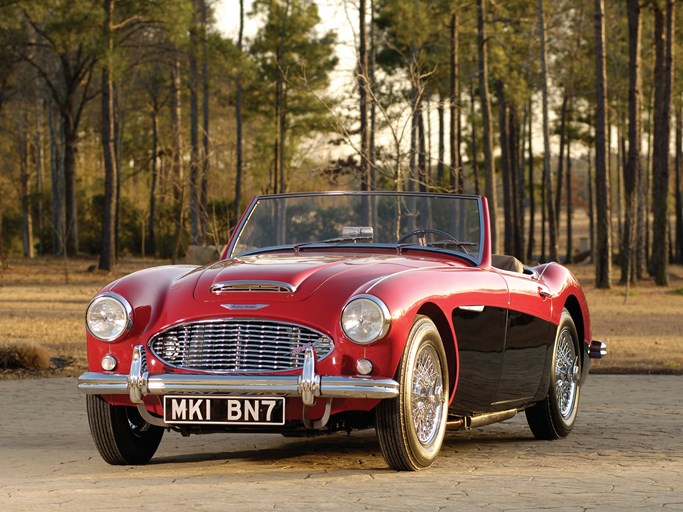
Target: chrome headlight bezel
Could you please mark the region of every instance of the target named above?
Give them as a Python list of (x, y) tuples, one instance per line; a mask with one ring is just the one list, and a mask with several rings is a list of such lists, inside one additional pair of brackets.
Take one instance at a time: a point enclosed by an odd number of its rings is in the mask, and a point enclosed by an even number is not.
[[(119, 294), (112, 292), (105, 292), (95, 297), (88, 306), (86, 312), (86, 328), (91, 335), (98, 340), (111, 343), (117, 341), (125, 336), (131, 329), (133, 325), (133, 309), (129, 302)], [(110, 324), (114, 324), (110, 334), (104, 335), (94, 328), (95, 320), (91, 316), (97, 309), (102, 307), (106, 304), (113, 306), (117, 311), (116, 318), (112, 320), (106, 319)]]
[[(385, 337), (389, 330), (391, 322), (391, 315), (386, 305), (378, 298), (372, 295), (366, 294), (362, 294), (351, 297), (342, 310), (340, 321), (342, 330), (347, 338), (356, 344), (367, 345), (377, 341)], [(362, 328), (364, 321), (369, 319), (371, 323)]]

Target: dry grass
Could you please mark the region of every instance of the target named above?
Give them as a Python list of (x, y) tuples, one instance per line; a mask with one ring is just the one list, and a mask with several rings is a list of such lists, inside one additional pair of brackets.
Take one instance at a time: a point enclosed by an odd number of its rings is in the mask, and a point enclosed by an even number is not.
[[(576, 266), (572, 268), (583, 284), (590, 308), (594, 338), (605, 341), (608, 346), (608, 357), (603, 360), (593, 362), (592, 371), (604, 373), (662, 373), (683, 374), (683, 295), (681, 291), (683, 284), (683, 266), (670, 267), (670, 287), (658, 287), (651, 281), (639, 282), (636, 287), (631, 287), (627, 297), (623, 286), (615, 286), (610, 290), (597, 290), (594, 285), (593, 270), (591, 266)], [(615, 283), (618, 277), (615, 271), (614, 278)]]
[[(15, 346), (27, 352), (46, 351), (51, 364), (47, 370), (35, 369), (36, 363), (25, 363), (31, 370), (4, 369), (0, 361), (0, 379), (28, 375), (77, 375), (86, 369), (86, 359), (84, 325), (85, 308), (92, 297), (101, 287), (120, 276), (138, 269), (165, 263), (151, 260), (128, 260), (123, 262), (115, 273), (109, 274), (88, 270), (96, 265), (96, 259), (73, 259), (68, 262), (68, 281), (65, 274), (63, 260), (42, 258), (31, 261), (9, 260), (7, 269), (0, 274), (0, 347)], [(594, 338), (608, 342), (608, 358), (593, 363), (593, 371), (605, 373), (683, 373), (683, 267), (672, 267), (670, 288), (660, 288), (649, 282), (640, 283), (625, 297), (624, 288), (615, 286), (612, 290), (597, 290), (593, 285), (593, 265), (576, 265), (572, 269), (583, 283), (591, 311)]]
[[(124, 261), (114, 273), (104, 273), (93, 269), (97, 263), (96, 259), (86, 258), (71, 259), (67, 263), (67, 273), (63, 260), (52, 258), (40, 258), (33, 260), (10, 260), (5, 271), (0, 274), (0, 345), (32, 347), (41, 346), (46, 350), (52, 363), (47, 370), (41, 370), (41, 374), (70, 376), (77, 375), (86, 369), (86, 356), (84, 322), (84, 314), (88, 303), (98, 290), (114, 279), (138, 269), (165, 263), (151, 260), (136, 260)], [(0, 379), (35, 374), (37, 370), (5, 370), (0, 363)]]

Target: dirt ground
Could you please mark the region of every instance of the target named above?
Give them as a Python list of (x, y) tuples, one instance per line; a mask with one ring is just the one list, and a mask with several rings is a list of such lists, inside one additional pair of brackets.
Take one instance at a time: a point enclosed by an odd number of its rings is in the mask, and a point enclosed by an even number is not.
[[(84, 313), (89, 300), (105, 284), (121, 276), (138, 269), (168, 263), (163, 261), (134, 259), (123, 261), (115, 273), (107, 274), (94, 270), (97, 260), (88, 258), (71, 259), (65, 264), (61, 259), (42, 258), (34, 260), (10, 260), (6, 269), (0, 271), (0, 345), (14, 343), (44, 346), (52, 357), (52, 368), (39, 374), (44, 375), (77, 376), (85, 369)], [(593, 266), (589, 264), (571, 267), (584, 286), (590, 309), (593, 326), (593, 337), (608, 343), (608, 357), (601, 361), (593, 361), (593, 373), (658, 373), (683, 374), (683, 266), (672, 266), (670, 272), (670, 284), (668, 288), (657, 287), (650, 281), (638, 283), (626, 296), (624, 288), (615, 284), (611, 290), (599, 290), (594, 287)], [(0, 379), (28, 376), (32, 373), (13, 370), (0, 370)]]
[[(592, 371), (596, 373), (660, 373), (683, 374), (683, 266), (670, 266), (669, 287), (658, 287), (651, 281), (640, 282), (629, 290), (628, 297), (624, 286), (615, 284), (611, 290), (599, 290), (594, 287), (594, 270), (592, 265), (571, 267), (583, 284), (590, 309), (594, 339), (605, 341), (608, 346), (608, 357), (603, 360), (593, 362)], [(615, 277), (614, 284), (619, 280)]]

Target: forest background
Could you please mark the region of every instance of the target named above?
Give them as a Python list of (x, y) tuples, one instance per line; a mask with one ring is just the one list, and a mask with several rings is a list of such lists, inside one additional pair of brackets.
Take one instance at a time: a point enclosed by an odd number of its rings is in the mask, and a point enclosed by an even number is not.
[[(111, 271), (123, 255), (180, 259), (190, 245), (225, 245), (242, 209), (254, 194), (327, 189), (376, 189), (482, 193), (490, 200), (496, 249), (528, 262), (593, 260), (597, 288), (612, 287), (612, 264), (618, 264), (621, 283), (652, 279), (659, 285), (669, 285), (669, 264), (683, 261), (683, 81), (674, 79), (683, 63), (675, 36), (682, 15), (674, 0), (537, 0), (346, 0), (340, 3), (356, 55), (354, 70), (339, 78), (339, 33), (324, 29), (319, 12), (330, 5), (309, 0), (149, 0), (0, 0), (0, 243), (3, 256), (98, 255), (98, 268)], [(236, 18), (237, 34), (221, 32), (217, 16)], [(576, 236), (577, 219), (586, 218), (586, 232)]]

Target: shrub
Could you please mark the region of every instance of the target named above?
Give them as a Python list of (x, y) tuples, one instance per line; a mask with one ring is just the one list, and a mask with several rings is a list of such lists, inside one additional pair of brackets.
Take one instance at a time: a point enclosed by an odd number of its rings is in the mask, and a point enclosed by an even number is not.
[(29, 342), (10, 342), (0, 342), (0, 369), (44, 370), (50, 368), (51, 364), (49, 353), (46, 348), (40, 345)]

